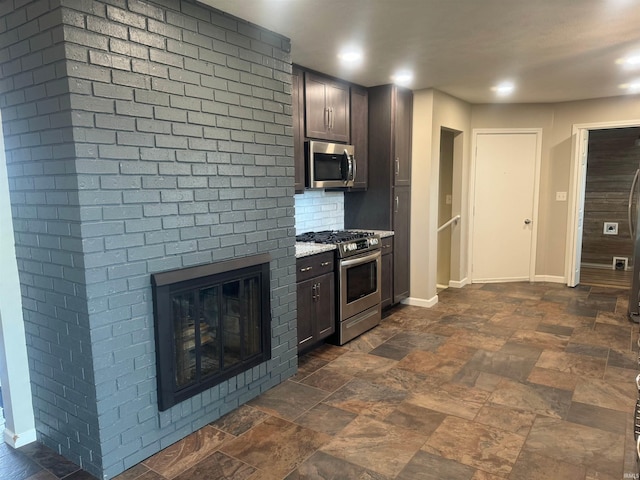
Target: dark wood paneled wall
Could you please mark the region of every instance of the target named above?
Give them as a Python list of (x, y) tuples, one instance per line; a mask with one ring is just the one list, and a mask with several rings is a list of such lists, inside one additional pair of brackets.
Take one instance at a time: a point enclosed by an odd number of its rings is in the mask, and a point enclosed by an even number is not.
[[(612, 265), (613, 257), (626, 256), (631, 260), (633, 249), (633, 243), (630, 237), (627, 219), (628, 197), (635, 171), (640, 167), (640, 147), (634, 144), (640, 133), (640, 128), (620, 128), (590, 131), (587, 167), (584, 226), (582, 249), (582, 263)], [(618, 235), (607, 235), (603, 233), (604, 222), (618, 222)]]

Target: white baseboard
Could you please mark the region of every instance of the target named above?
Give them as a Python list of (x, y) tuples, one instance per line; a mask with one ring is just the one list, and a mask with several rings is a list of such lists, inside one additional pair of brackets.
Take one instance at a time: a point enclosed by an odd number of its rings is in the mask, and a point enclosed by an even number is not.
[(18, 448), (31, 443), (35, 442), (37, 439), (37, 434), (35, 429), (30, 430), (19, 434), (13, 432), (6, 427), (4, 430), (4, 441), (10, 446), (14, 448)]
[(534, 282), (538, 282), (559, 283), (563, 284), (562, 283), (566, 284), (567, 282), (566, 277), (562, 276), (542, 275), (536, 275), (534, 278)]
[(438, 303), (438, 296), (436, 295), (430, 299), (424, 299), (413, 297), (409, 297), (405, 299), (401, 302), (403, 304), (420, 307), (429, 308), (433, 306)]
[(465, 278), (459, 281), (452, 281), (454, 280), (449, 281), (449, 287), (454, 288), (461, 288), (470, 283), (468, 279), (469, 278)]
[(502, 283), (523, 282), (528, 282), (530, 279), (527, 277), (511, 277), (511, 278), (489, 279), (475, 279), (473, 283)]

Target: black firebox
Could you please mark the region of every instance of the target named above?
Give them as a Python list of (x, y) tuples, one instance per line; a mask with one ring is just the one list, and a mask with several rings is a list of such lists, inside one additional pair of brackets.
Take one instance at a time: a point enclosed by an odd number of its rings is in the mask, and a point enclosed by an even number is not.
[(152, 274), (156, 346), (156, 355), (159, 409), (164, 410), (251, 368), (271, 358), (270, 254), (262, 254), (200, 266)]

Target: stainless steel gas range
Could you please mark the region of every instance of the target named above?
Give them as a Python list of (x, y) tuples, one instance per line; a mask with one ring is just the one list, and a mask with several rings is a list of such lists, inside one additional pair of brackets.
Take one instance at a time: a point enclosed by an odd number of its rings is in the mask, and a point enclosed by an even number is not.
[(379, 324), (381, 320), (381, 243), (380, 236), (372, 232), (350, 231), (322, 231), (305, 233), (296, 237), (296, 241), (303, 242), (311, 242), (335, 245), (336, 279), (336, 313), (337, 311), (335, 342), (341, 345)]

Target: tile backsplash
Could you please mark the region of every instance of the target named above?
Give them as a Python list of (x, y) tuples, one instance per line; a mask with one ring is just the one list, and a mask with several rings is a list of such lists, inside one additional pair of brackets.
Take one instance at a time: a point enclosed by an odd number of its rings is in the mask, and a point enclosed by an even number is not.
[(334, 230), (339, 230), (344, 228), (344, 192), (328, 192), (320, 190), (314, 190), (312, 191), (306, 191), (302, 194), (295, 195), (295, 209), (296, 233), (299, 234), (311, 231)]

